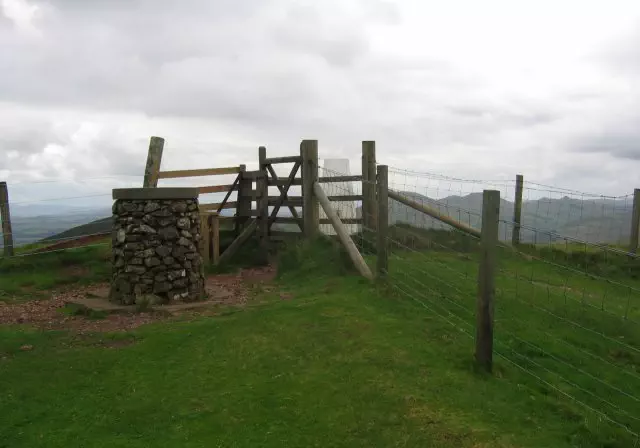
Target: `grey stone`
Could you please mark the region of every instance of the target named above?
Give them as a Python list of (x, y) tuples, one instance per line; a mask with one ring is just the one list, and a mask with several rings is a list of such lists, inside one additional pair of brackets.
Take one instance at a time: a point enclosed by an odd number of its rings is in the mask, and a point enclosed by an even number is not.
[(184, 237), (180, 237), (177, 243), (178, 245), (186, 247), (192, 246), (192, 244), (190, 240)]
[(177, 270), (169, 271), (167, 275), (167, 277), (169, 281), (173, 281), (186, 276), (186, 272), (183, 268), (182, 270)]
[(191, 224), (190, 219), (185, 217), (178, 219), (176, 224), (178, 228), (183, 230), (188, 229), (190, 228)]
[(121, 203), (121, 208), (123, 212), (125, 212), (129, 213), (137, 210), (139, 208), (138, 207), (135, 203), (127, 201), (125, 201)]
[(172, 286), (170, 283), (166, 282), (158, 282), (154, 284), (153, 291), (155, 293), (162, 293), (170, 291)]
[(148, 202), (145, 206), (143, 210), (146, 213), (150, 213), (160, 209), (160, 204), (157, 202)]
[(163, 263), (166, 265), (172, 265), (176, 262), (175, 258), (168, 256), (163, 259)]
[(143, 224), (136, 230), (139, 232), (143, 234), (155, 234), (157, 233), (156, 230), (149, 226), (145, 224)]
[(153, 248), (150, 248), (143, 251), (142, 252), (142, 257), (145, 258), (149, 258), (154, 257), (156, 252)]
[(162, 220), (158, 220), (158, 225), (161, 227), (165, 227), (171, 225), (172, 225), (176, 222), (175, 221), (174, 219), (160, 219)]
[(187, 230), (183, 230), (182, 229), (181, 234), (184, 238), (191, 239), (193, 238), (192, 234), (188, 231)]
[(171, 205), (171, 211), (175, 213), (185, 213), (187, 210), (188, 206), (185, 202), (181, 201), (182, 202), (176, 202)]
[(115, 268), (119, 268), (124, 266), (125, 264), (125, 262), (123, 258), (122, 257), (118, 257), (115, 259), (114, 266)]
[(146, 285), (153, 285), (155, 283), (153, 278), (149, 279), (147, 278), (145, 278), (141, 280), (141, 284), (142, 283)]
[(143, 260), (144, 259), (135, 257), (128, 260), (128, 264), (133, 265), (141, 265), (143, 264)]
[(142, 244), (138, 243), (127, 243), (124, 245), (124, 249), (127, 250), (134, 251), (138, 251), (143, 250), (144, 246)]
[(184, 261), (183, 266), (188, 270), (192, 269), (192, 263), (189, 261)]
[(162, 264), (161, 264), (150, 269), (151, 272), (155, 273), (164, 272), (168, 270), (168, 268), (166, 265)]
[(145, 215), (142, 220), (145, 223), (153, 227), (159, 225), (159, 220), (154, 217), (150, 215)]
[(180, 247), (175, 247), (172, 252), (173, 257), (180, 259), (184, 258), (188, 252), (188, 250), (184, 247)]
[(160, 237), (164, 239), (165, 240), (174, 240), (179, 238), (179, 234), (178, 230), (174, 227), (164, 227), (166, 228), (162, 228), (159, 232)]
[(194, 211), (198, 209), (198, 206), (194, 204), (192, 204), (188, 206), (187, 210), (190, 211)]
[(176, 288), (186, 288), (187, 286), (187, 279), (183, 278), (173, 281), (173, 287)]
[(119, 244), (121, 244), (125, 242), (126, 238), (126, 234), (125, 230), (121, 229), (119, 229), (116, 233), (116, 242)]
[(144, 264), (148, 267), (152, 267), (157, 266), (161, 264), (161, 260), (157, 258), (153, 257), (154, 258), (148, 258), (144, 260)]
[(143, 211), (134, 211), (132, 214), (133, 217), (139, 219), (143, 218), (145, 216)]
[(185, 258), (188, 260), (192, 260), (196, 259), (199, 255), (196, 253), (189, 253), (185, 255)]
[(163, 208), (161, 209), (156, 211), (150, 214), (154, 217), (161, 218), (167, 218), (171, 216), (172, 216), (172, 212), (168, 209), (167, 208)]
[(137, 243), (141, 241), (143, 239), (141, 235), (137, 235), (129, 234), (128, 236), (127, 234), (126, 241), (128, 242)]
[(167, 281), (167, 277), (166, 274), (162, 273), (158, 274), (154, 277), (155, 282), (165, 282)]
[(125, 271), (126, 273), (143, 274), (146, 270), (143, 266), (129, 265), (125, 267)]
[(167, 246), (161, 245), (155, 249), (156, 254), (157, 254), (161, 257), (166, 257), (171, 254), (172, 250), (171, 248)]

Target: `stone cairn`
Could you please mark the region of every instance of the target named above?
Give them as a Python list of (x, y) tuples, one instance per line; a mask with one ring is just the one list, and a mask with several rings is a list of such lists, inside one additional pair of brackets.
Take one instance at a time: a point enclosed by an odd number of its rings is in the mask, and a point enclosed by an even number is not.
[(125, 305), (146, 303), (159, 304), (174, 301), (196, 301), (204, 298), (204, 268), (198, 248), (200, 241), (200, 220), (197, 188), (137, 188), (133, 189), (117, 189), (113, 191), (114, 204), (113, 209), (112, 280), (109, 300)]

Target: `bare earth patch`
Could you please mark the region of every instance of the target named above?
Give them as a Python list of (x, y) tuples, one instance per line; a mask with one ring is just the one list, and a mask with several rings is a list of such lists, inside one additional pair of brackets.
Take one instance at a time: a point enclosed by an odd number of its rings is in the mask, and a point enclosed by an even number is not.
[(244, 306), (250, 298), (247, 285), (272, 281), (276, 272), (275, 267), (245, 269), (233, 274), (211, 275), (206, 280), (206, 289), (211, 299), (193, 306), (186, 305), (183, 310), (179, 304), (166, 310), (159, 309), (141, 313), (129, 312), (109, 313), (101, 319), (63, 314), (61, 310), (70, 302), (81, 302), (96, 296), (96, 291), (103, 293), (109, 289), (109, 284), (99, 284), (88, 286), (69, 286), (52, 292), (49, 299), (32, 301), (16, 304), (0, 303), (0, 324), (21, 324), (32, 325), (42, 329), (55, 330), (70, 330), (80, 333), (103, 332), (118, 332), (130, 330), (155, 321), (167, 320), (183, 314), (211, 314), (211, 308), (218, 306)]

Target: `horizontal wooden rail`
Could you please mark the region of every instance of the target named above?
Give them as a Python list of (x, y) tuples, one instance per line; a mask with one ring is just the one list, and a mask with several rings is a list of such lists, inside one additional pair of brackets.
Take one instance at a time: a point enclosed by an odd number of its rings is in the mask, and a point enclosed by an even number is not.
[[(362, 224), (363, 222), (364, 221), (360, 218), (340, 218), (342, 223), (345, 224)], [(332, 223), (330, 219), (320, 219), (320, 224), (330, 224)]]
[(302, 160), (300, 156), (287, 156), (285, 157), (281, 157), (269, 158), (265, 159), (265, 164), (277, 164), (302, 162)]
[[(284, 186), (289, 185), (288, 179), (282, 179), (274, 180), (270, 178), (268, 181), (268, 185), (271, 186)], [(291, 185), (302, 185), (302, 179), (300, 178), (295, 178), (290, 184)]]
[[(302, 197), (290, 197), (286, 199), (280, 204), (287, 207), (291, 206), (296, 207), (302, 207), (303, 205)], [(281, 196), (269, 196), (268, 201), (269, 206), (274, 206), (278, 204)]]
[(336, 195), (334, 196), (328, 196), (328, 199), (333, 202), (341, 202), (358, 201), (362, 201), (363, 197), (362, 195)]
[(322, 183), (341, 182), (353, 182), (362, 181), (362, 176), (360, 175), (349, 175), (347, 176), (339, 176), (319, 177), (319, 178), (318, 182)]
[(198, 187), (198, 190), (199, 194), (203, 194), (223, 192), (228, 192), (237, 189), (237, 186), (235, 186), (231, 184), (231, 185), (206, 186), (202, 187)]
[(160, 171), (158, 175), (158, 179), (179, 178), (189, 177), (210, 176), (215, 175), (236, 174), (240, 172), (240, 167), (238, 166), (236, 167), (213, 168), (205, 169), (182, 170), (166, 171)]
[[(219, 209), (221, 203), (209, 203), (205, 204), (200, 204), (199, 208), (201, 212), (206, 211), (215, 211)], [(231, 202), (227, 202), (227, 203), (223, 205), (222, 209), (232, 209), (237, 207), (237, 201), (233, 201)]]
[(259, 170), (255, 170), (257, 171), (247, 171), (243, 172), (243, 176), (245, 179), (249, 179), (254, 180), (261, 178), (265, 175), (264, 174), (263, 172)]

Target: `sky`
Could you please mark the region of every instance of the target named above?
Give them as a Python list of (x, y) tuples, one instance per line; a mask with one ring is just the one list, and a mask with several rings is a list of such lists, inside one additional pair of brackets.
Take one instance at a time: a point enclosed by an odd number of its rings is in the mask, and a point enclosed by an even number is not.
[(447, 0), (331, 0), (315, 1), (293, 0), (0, 0), (0, 180), (8, 181), (12, 201), (26, 203), (56, 198), (92, 196), (61, 201), (89, 205), (108, 200), (111, 187), (140, 186), (150, 135), (166, 138), (162, 169), (187, 169), (245, 164), (256, 167), (258, 146), (266, 145), (269, 157), (296, 154), (302, 139), (318, 139), (320, 158), (348, 158), (353, 172), (358, 172), (362, 140), (376, 140), (378, 162), (392, 167), (472, 179), (513, 179), (518, 173), (535, 182), (609, 195), (626, 195), (640, 184), (640, 3), (636, 0)]

